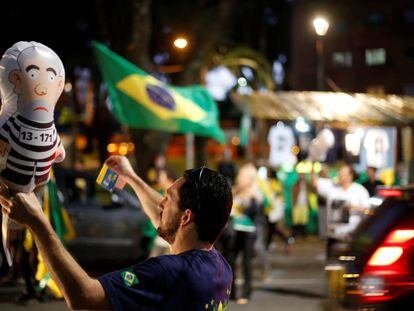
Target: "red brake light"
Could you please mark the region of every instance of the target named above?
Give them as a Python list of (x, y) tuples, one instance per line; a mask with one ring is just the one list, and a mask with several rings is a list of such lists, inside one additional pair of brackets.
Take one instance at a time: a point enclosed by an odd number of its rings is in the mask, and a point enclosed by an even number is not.
[(386, 266), (391, 265), (397, 261), (402, 255), (404, 250), (403, 248), (405, 243), (414, 238), (414, 230), (408, 229), (396, 229), (389, 233), (386, 238), (382, 244), (374, 253), (369, 260), (367, 266)]
[(382, 189), (378, 190), (378, 195), (385, 197), (401, 197), (403, 195), (403, 191), (395, 189)]
[(394, 299), (399, 296), (403, 295), (413, 290), (413, 285), (408, 276), (412, 275), (411, 266), (411, 256), (414, 245), (414, 229), (395, 229), (388, 234), (384, 241), (374, 252), (368, 261), (362, 272), (360, 287), (362, 292), (361, 296), (363, 303), (374, 303)]
[(385, 241), (386, 244), (395, 243), (404, 243), (414, 238), (414, 230), (394, 230), (388, 235)]
[(387, 266), (392, 264), (396, 262), (401, 256), (404, 250), (400, 247), (380, 247), (373, 254), (368, 262), (368, 266)]

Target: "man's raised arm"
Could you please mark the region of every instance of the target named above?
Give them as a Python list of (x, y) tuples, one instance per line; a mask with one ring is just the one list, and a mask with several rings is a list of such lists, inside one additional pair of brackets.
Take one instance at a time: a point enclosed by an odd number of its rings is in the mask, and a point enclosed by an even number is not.
[(122, 156), (112, 156), (107, 159), (105, 163), (113, 170), (117, 173), (131, 186), (138, 197), (143, 207), (144, 211), (151, 220), (154, 226), (158, 229), (160, 217), (160, 210), (159, 205), (162, 200), (162, 196), (158, 192), (153, 189), (138, 176), (134, 171), (129, 161), (126, 157)]
[(68, 305), (72, 309), (89, 309), (93, 310), (104, 309), (110, 309), (109, 301), (103, 288), (99, 281), (90, 277), (79, 265), (68, 252), (64, 247), (41, 210), (41, 207), (36, 197), (33, 193), (28, 194), (20, 193), (16, 195), (14, 200), (0, 195), (0, 201), (3, 213), (8, 214), (10, 218), (28, 227), (35, 239), (36, 244), (53, 279), (57, 284), (63, 295)]

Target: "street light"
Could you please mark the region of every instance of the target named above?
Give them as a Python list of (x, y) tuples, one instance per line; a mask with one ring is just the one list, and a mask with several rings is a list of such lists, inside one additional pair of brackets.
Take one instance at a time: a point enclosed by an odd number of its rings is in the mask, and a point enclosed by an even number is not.
[(179, 49), (183, 49), (187, 47), (188, 43), (188, 42), (185, 38), (179, 37), (180, 38), (176, 38), (173, 43), (175, 47), (177, 47)]
[(319, 92), (324, 90), (324, 70), (323, 47), (323, 38), (326, 34), (329, 28), (329, 22), (324, 18), (322, 17), (318, 17), (313, 20), (313, 25), (315, 29), (315, 31), (318, 36), (316, 40), (317, 63), (317, 84)]
[(329, 28), (329, 23), (326, 19), (322, 17), (317, 17), (319, 18), (315, 18), (313, 22), (314, 27), (317, 34), (317, 35), (321, 36), (325, 36)]

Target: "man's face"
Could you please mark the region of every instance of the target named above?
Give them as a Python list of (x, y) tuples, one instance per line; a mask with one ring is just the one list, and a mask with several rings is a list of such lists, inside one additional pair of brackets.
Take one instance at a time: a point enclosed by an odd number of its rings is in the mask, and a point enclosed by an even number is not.
[(157, 229), (159, 236), (171, 244), (174, 242), (177, 232), (180, 226), (181, 219), (182, 213), (179, 207), (179, 190), (184, 183), (184, 178), (180, 176), (166, 191), (166, 195), (160, 204), (160, 221), (158, 229)]
[(349, 168), (350, 167), (344, 166), (339, 170), (338, 177), (339, 184), (342, 186), (345, 186), (351, 183), (352, 183), (352, 175)]
[(241, 188), (245, 188), (250, 186), (256, 181), (256, 177), (257, 171), (254, 166), (250, 165), (246, 165), (240, 169), (238, 174), (236, 178), (236, 184)]
[(368, 179), (371, 181), (375, 181), (376, 179), (376, 171), (374, 169), (370, 168), (368, 168), (366, 172), (367, 174)]
[(58, 76), (58, 69), (54, 62), (50, 61), (47, 54), (45, 57), (36, 56), (20, 60), (20, 64), (21, 70), (15, 70), (10, 73), (10, 80), (15, 86), (15, 91), (19, 97), (19, 113), (35, 121), (48, 121), (52, 119), (55, 105), (63, 89), (63, 77)]

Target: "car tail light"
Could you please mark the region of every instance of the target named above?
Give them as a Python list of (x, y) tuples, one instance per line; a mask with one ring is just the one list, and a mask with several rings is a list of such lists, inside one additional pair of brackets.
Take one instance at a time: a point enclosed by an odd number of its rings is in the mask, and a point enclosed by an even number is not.
[(400, 247), (381, 247), (377, 249), (368, 262), (368, 266), (387, 266), (392, 264), (396, 262), (401, 256), (404, 250)]
[(414, 229), (396, 229), (389, 233), (382, 244), (374, 251), (363, 270), (360, 282), (360, 288), (363, 302), (368, 303), (373, 303), (390, 300), (407, 292), (414, 290), (414, 280), (412, 266), (414, 243)]
[(379, 190), (378, 191), (378, 195), (385, 197), (401, 197), (403, 195), (403, 191), (402, 190), (394, 189), (381, 189)]
[(389, 244), (394, 243), (404, 243), (414, 238), (414, 230), (412, 230), (406, 229), (408, 230), (395, 230), (390, 233), (385, 241), (385, 243)]

